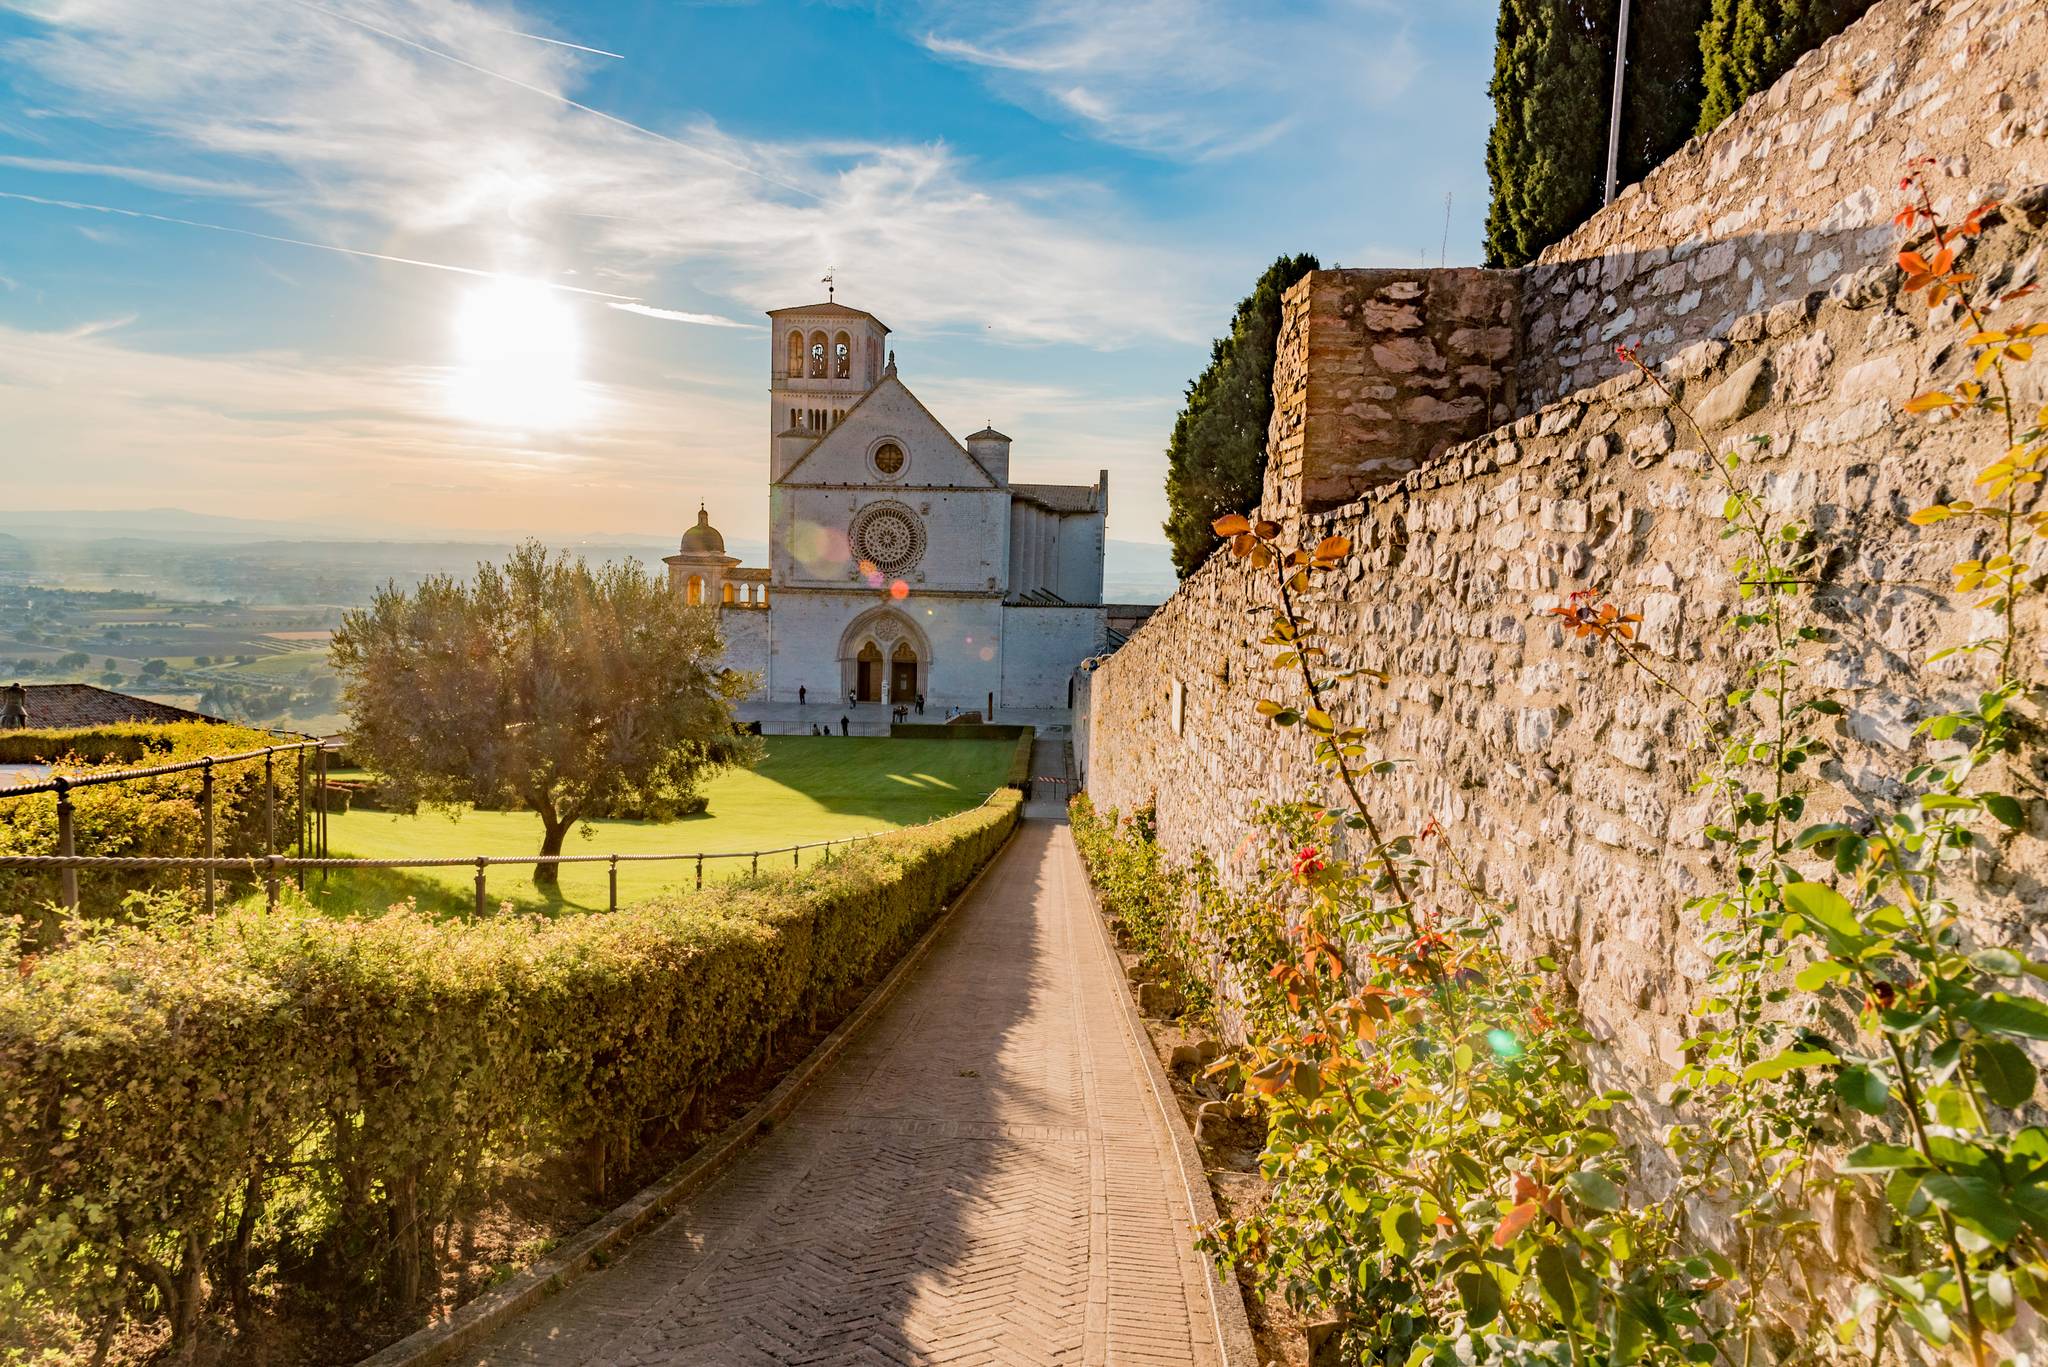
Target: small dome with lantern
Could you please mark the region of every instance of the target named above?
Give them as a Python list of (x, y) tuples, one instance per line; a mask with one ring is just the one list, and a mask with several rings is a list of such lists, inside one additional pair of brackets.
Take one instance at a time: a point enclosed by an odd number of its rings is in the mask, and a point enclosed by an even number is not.
[(724, 557), (725, 549), (722, 534), (710, 524), (705, 506), (701, 504), (696, 524), (683, 534), (680, 544), (680, 553)]

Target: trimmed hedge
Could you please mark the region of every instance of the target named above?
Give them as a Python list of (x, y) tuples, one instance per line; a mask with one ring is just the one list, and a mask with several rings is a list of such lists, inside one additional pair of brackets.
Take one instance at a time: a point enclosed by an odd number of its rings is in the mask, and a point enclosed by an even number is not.
[[(202, 774), (194, 770), (131, 782), (77, 789), (73, 792), (75, 852), (82, 856), (195, 856), (203, 853)], [(6, 733), (8, 752), (54, 763), (66, 774), (152, 766), (259, 749), (279, 742), (268, 732), (226, 724), (191, 722)], [(217, 854), (257, 858), (264, 852), (264, 765), (261, 759), (214, 767)], [(50, 793), (8, 798), (0, 788), (0, 854), (44, 855), (57, 853), (57, 799)], [(197, 887), (198, 874), (187, 871), (80, 871), (80, 910), (99, 917), (117, 912), (130, 892)], [(58, 873), (0, 869), (0, 913), (26, 916), (60, 899)], [(277, 756), (276, 832), (280, 850), (290, 847), (297, 822), (296, 759)], [(44, 917), (31, 936), (46, 938), (52, 926)]]
[(814, 1020), (895, 959), (997, 850), (1018, 819), (1019, 795), (1004, 790), (979, 809), (864, 843), (822, 865), (643, 904), (612, 915), (441, 923), (406, 908), (357, 922), (288, 911), (109, 925), (0, 982), (0, 1320), (75, 1315), (87, 1325), (115, 1316), (168, 1319), (174, 1342), (188, 1343), (208, 1306), (243, 1310), (257, 1281), (335, 1305), (403, 1309), (418, 1302), (434, 1275), (436, 1237), (509, 1171), (573, 1156), (595, 1187), (627, 1165), (636, 1145), (682, 1120), (705, 1090), (759, 1062), (788, 1028)]
[(1035, 738), (1035, 728), (1023, 727), (1017, 739), (1010, 766), (1007, 781), (1008, 785), (1029, 794), (1033, 777), (1032, 760)]

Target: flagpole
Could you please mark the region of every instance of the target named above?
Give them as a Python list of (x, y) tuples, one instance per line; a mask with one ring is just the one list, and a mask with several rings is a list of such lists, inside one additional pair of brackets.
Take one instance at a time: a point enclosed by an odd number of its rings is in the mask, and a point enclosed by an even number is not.
[(1626, 61), (1629, 18), (1629, 0), (1620, 0), (1614, 69), (1609, 138), (1607, 151), (1604, 204), (1612, 203), (1616, 195), (1619, 145)]

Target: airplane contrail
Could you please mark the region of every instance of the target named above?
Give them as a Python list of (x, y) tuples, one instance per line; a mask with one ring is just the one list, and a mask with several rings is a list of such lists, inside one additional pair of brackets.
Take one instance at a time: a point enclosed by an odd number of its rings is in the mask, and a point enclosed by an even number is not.
[(823, 196), (804, 187), (775, 178), (755, 168), (582, 103), (560, 93), (473, 63), (451, 53), (414, 40), (309, 0), (292, 0), (300, 6), (484, 76), (504, 82), (522, 90), (550, 99), (628, 130), (657, 140), (699, 157), (812, 200), (822, 201)]
[[(528, 279), (485, 269), (357, 249), (150, 212), (87, 202), (47, 198), (16, 192), (0, 191), (0, 198), (80, 212), (91, 212), (149, 220), (324, 251), (360, 258), (466, 275), (486, 279)], [(532, 281), (553, 290), (568, 292), (626, 304), (641, 304), (636, 297), (544, 280)]]
[(623, 60), (624, 54), (565, 40), (558, 39), (513, 28), (490, 25), (496, 31), (526, 38), (539, 42), (614, 59)]

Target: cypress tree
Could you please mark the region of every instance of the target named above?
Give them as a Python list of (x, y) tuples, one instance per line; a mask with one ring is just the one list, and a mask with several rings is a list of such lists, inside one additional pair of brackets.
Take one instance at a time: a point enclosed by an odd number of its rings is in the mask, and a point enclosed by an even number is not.
[(1711, 13), (1699, 34), (1703, 66), (1704, 94), (1697, 120), (1697, 132), (1704, 134), (1729, 117), (1749, 97), (1769, 86), (1805, 53), (1848, 26), (1868, 8), (1873, 0), (1713, 0)]
[(1272, 412), (1272, 378), (1283, 291), (1320, 265), (1315, 255), (1280, 256), (1259, 278), (1252, 292), (1237, 307), (1228, 333), (1214, 342), (1208, 367), (1188, 385), (1186, 405), (1177, 416), (1169, 442), (1166, 487), (1169, 515), (1164, 527), (1178, 574), (1184, 577), (1202, 564), (1217, 543), (1211, 524), (1226, 513), (1251, 511), (1259, 501), (1267, 459), (1266, 438)]
[(1709, 13), (1709, 0), (1632, 0), (1617, 185), (1635, 184), (1693, 135), (1703, 94), (1703, 66), (1699, 32)]
[(1496, 112), (1485, 159), (1493, 193), (1486, 225), (1486, 261), (1491, 266), (1516, 266), (1528, 261), (1583, 220), (1600, 204), (1603, 186), (1616, 0), (1502, 0), (1498, 18), (1494, 76), (1490, 88)]

